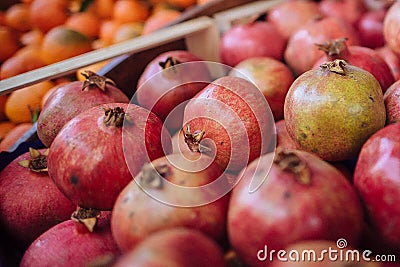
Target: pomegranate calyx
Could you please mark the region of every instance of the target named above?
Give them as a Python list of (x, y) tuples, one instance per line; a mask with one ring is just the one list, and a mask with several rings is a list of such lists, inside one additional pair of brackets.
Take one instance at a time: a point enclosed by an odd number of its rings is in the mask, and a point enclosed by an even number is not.
[(187, 124), (184, 135), (184, 140), (188, 147), (192, 152), (201, 152), (200, 147), (200, 142), (202, 139), (205, 133), (205, 131), (201, 130), (196, 130), (195, 132), (191, 133), (191, 131), (190, 124)]
[(321, 50), (326, 53), (327, 56), (337, 56), (347, 49), (346, 40), (347, 42), (348, 38), (344, 37), (336, 39), (326, 41), (326, 42), (321, 44), (315, 43), (314, 45), (318, 47), (319, 50)]
[(122, 127), (125, 117), (126, 114), (123, 108), (119, 107), (114, 107), (116, 108), (110, 108), (104, 109), (105, 114), (103, 120), (104, 124), (107, 126), (109, 126)]
[(289, 150), (278, 148), (274, 160), (274, 164), (277, 164), (281, 170), (290, 172), (294, 174), (298, 183), (305, 185), (309, 185), (311, 182), (311, 174), (309, 169), (305, 161), (301, 160), (294, 152)]
[(80, 73), (85, 77), (85, 80), (82, 87), (82, 91), (92, 86), (95, 86), (104, 91), (106, 90), (106, 84), (108, 83), (115, 86), (116, 85), (114, 81), (106, 77), (102, 76), (99, 75), (93, 72), (88, 70), (85, 70)]
[(139, 175), (139, 181), (141, 185), (150, 188), (157, 189), (161, 189), (163, 186), (163, 178), (167, 176), (170, 170), (167, 164), (161, 164), (154, 166), (154, 165), (150, 163), (144, 165)]
[(98, 219), (99, 218), (101, 214), (99, 210), (94, 209), (90, 208), (83, 208), (79, 207), (74, 211), (71, 216), (71, 220), (78, 223), (82, 224), (86, 227), (89, 232), (93, 232), (95, 226), (96, 226)]
[(165, 61), (161, 61), (158, 63), (159, 65), (162, 69), (166, 69), (170, 67), (172, 67), (176, 65), (181, 63), (180, 61), (173, 57), (169, 56)]
[(319, 66), (323, 69), (326, 69), (331, 72), (338, 73), (336, 74), (344, 75), (346, 74), (346, 70), (345, 66), (347, 65), (346, 61), (341, 59), (335, 59), (334, 61), (330, 61), (325, 63)]
[(32, 171), (37, 172), (44, 172), (48, 171), (47, 166), (47, 156), (49, 151), (48, 149), (42, 154), (41, 155), (40, 151), (30, 147), (29, 150), (30, 155), (31, 159), (25, 160), (18, 162), (19, 165), (23, 167), (28, 168)]

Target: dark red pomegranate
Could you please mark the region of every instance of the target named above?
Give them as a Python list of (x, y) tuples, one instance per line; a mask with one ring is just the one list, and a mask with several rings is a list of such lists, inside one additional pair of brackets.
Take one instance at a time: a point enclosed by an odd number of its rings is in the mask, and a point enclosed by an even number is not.
[(134, 249), (122, 257), (114, 266), (117, 267), (129, 267), (133, 266), (138, 267), (161, 266), (173, 266), (222, 267), (226, 266), (222, 249), (211, 239), (206, 236), (202, 233), (191, 229), (178, 227), (159, 231), (149, 236)]
[(76, 206), (60, 192), (47, 173), (47, 166), (46, 162), (47, 154), (43, 149), (39, 151), (31, 148), (30, 151), (23, 154), (14, 160), (1, 171), (0, 176), (0, 228), (14, 239), (14, 243), (22, 247), (26, 247), (32, 242), (41, 234), (53, 226), (61, 222), (69, 219)]
[(310, 20), (323, 16), (319, 9), (319, 5), (315, 1), (305, 0), (292, 0), (290, 1), (284, 1), (277, 4), (270, 9), (267, 17), (268, 21), (272, 23), (277, 29), (281, 35), (287, 39)]
[(234, 66), (243, 60), (252, 57), (271, 57), (280, 60), (282, 57), (286, 45), (286, 41), (284, 37), (280, 35), (275, 26), (268, 22), (264, 21), (257, 21), (255, 22), (234, 26), (222, 34), (219, 46), (221, 62), (230, 66)]
[(385, 126), (386, 113), (381, 86), (373, 75), (362, 69), (351, 65), (342, 60), (336, 60), (325, 63), (318, 68), (306, 72), (299, 76), (292, 85), (286, 97), (284, 107), (286, 127), (290, 136), (301, 149), (314, 153), (327, 161), (340, 161), (350, 159), (357, 156), (364, 142), (374, 133)]
[(319, 66), (327, 61), (331, 61), (337, 59), (341, 59), (352, 65), (363, 69), (369, 72), (378, 80), (383, 92), (384, 93), (391, 84), (392, 86), (394, 79), (389, 67), (386, 63), (376, 51), (372, 49), (366, 47), (358, 46), (347, 46), (346, 42), (346, 38), (337, 38), (339, 39), (330, 40), (324, 43), (320, 44), (316, 44), (320, 50), (324, 51), (326, 55), (318, 60), (314, 65), (313, 68), (319, 68)]
[(77, 226), (77, 222), (69, 220), (56, 225), (44, 233), (34, 241), (24, 253), (20, 266), (23, 267), (49, 266), (57, 267), (68, 266), (84, 267), (87, 266), (108, 266), (119, 257), (121, 253), (112, 236), (110, 228), (110, 212), (104, 212), (99, 219), (92, 233)]
[(372, 230), (380, 236), (394, 248), (400, 248), (400, 242), (400, 208), (398, 204), (400, 193), (400, 123), (394, 123), (385, 127), (371, 136), (363, 146), (359, 155), (354, 174), (354, 184), (360, 195), (363, 203), (367, 211), (368, 221), (372, 228)]
[[(199, 62), (202, 60), (190, 52), (182, 50), (176, 50), (163, 53), (156, 57), (147, 65), (138, 82), (136, 94), (135, 94), (138, 104), (150, 110), (160, 117), (164, 121), (170, 113), (174, 110), (173, 115), (173, 119), (168, 120), (165, 124), (169, 129), (174, 130), (182, 128), (183, 113), (185, 102), (191, 98), (208, 84), (212, 79), (206, 64)], [(179, 108), (179, 111), (173, 109)]]
[[(351, 246), (356, 246), (360, 237), (363, 216), (360, 202), (354, 188), (346, 178), (334, 167), (308, 152), (298, 150), (278, 149), (277, 152), (264, 155), (258, 161), (252, 162), (241, 175), (239, 184), (232, 191), (228, 214), (228, 234), (231, 245), (241, 259), (249, 266), (267, 266), (270, 262), (268, 258), (263, 261), (258, 259), (257, 254), (267, 246), (269, 251), (273, 250), (277, 251), (297, 241), (317, 239), (336, 240), (340, 238), (345, 238)], [(249, 193), (249, 184), (254, 179), (266, 179), (256, 192)], [(273, 160), (272, 167), (267, 163)]]
[(145, 109), (134, 104), (116, 103), (110, 103), (97, 106), (79, 114), (67, 123), (54, 140), (50, 148), (48, 159), (49, 174), (59, 189), (75, 204), (85, 208), (93, 208), (101, 210), (108, 210), (112, 208), (119, 193), (132, 179), (132, 175), (136, 175), (140, 170), (143, 164), (164, 155), (163, 144), (167, 152), (171, 149), (170, 136), (163, 128), (162, 122), (156, 115)]
[(129, 101), (128, 97), (119, 89), (115, 87), (113, 82), (105, 77), (99, 76), (87, 70), (84, 74), (88, 78), (84, 81), (78, 81), (72, 82), (62, 85), (53, 92), (46, 101), (45, 105), (40, 113), (37, 124), (37, 133), (39, 138), (45, 146), (49, 147), (60, 130), (68, 121), (83, 111), (100, 104), (117, 102), (128, 103)]
[[(221, 243), (225, 237), (226, 217), (229, 197), (226, 189), (231, 188), (220, 166), (214, 162), (212, 158), (198, 153), (189, 152), (180, 154), (172, 154), (155, 160), (151, 163), (143, 166), (142, 171), (123, 189), (115, 203), (111, 223), (112, 233), (118, 245), (122, 251), (127, 252), (137, 246), (139, 242), (154, 232), (175, 227), (186, 227), (198, 230)], [(217, 187), (209, 187), (208, 184), (214, 181)]]
[(400, 80), (395, 83), (388, 89), (384, 95), (384, 98), (386, 110), (387, 120), (387, 124), (395, 123), (396, 122), (400, 122)]
[(361, 41), (361, 45), (367, 47), (371, 48), (375, 48), (382, 47), (385, 42), (383, 35), (383, 21), (386, 14), (386, 10), (376, 10), (370, 11), (364, 13), (359, 20), (357, 24), (357, 28), (360, 34)]
[(242, 78), (230, 76), (225, 76), (216, 80), (206, 87), (187, 104), (184, 114), (184, 127), (185, 141), (191, 150), (214, 154), (216, 162), (224, 168), (236, 173), (246, 166), (248, 162), (256, 158), (260, 155), (266, 152), (271, 141), (274, 136), (274, 120), (267, 103), (264, 97), (258, 88), (252, 83)]
[(360, 43), (358, 34), (352, 25), (345, 21), (332, 17), (325, 17), (327, 18), (317, 19), (310, 21), (303, 27), (293, 34), (289, 40), (285, 52), (284, 57), (286, 62), (292, 69), (296, 75), (298, 75), (312, 68), (316, 61), (322, 57), (325, 54), (314, 45), (317, 43), (323, 43), (329, 40), (344, 37), (348, 38), (348, 45), (357, 45)]

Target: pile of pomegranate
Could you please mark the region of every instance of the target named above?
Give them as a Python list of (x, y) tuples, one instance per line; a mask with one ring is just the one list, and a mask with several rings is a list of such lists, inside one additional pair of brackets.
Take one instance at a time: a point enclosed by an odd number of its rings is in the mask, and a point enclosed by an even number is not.
[[(187, 50), (168, 51), (150, 60), (140, 78), (131, 101), (118, 87), (118, 83), (89, 71), (84, 73), (86, 80), (67, 83), (57, 88), (46, 101), (37, 123), (37, 133), (44, 149), (31, 149), (14, 160), (0, 172), (0, 266), (208, 266), (245, 266), (400, 266), (400, 2), (387, 0), (289, 0), (280, 2), (255, 21), (236, 24), (220, 35), (220, 63), (204, 61)], [(301, 259), (302, 252), (316, 252), (316, 259)], [(345, 257), (347, 251), (365, 256), (359, 259)], [(336, 259), (328, 258), (328, 249), (336, 250)]]

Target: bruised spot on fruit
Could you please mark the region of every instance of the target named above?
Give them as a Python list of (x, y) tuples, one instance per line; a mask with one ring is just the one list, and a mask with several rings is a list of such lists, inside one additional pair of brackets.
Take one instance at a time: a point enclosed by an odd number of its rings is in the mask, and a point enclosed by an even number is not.
[(154, 166), (153, 164), (149, 163), (150, 164), (145, 164), (142, 168), (141, 172), (138, 174), (138, 178), (141, 185), (147, 187), (155, 189), (162, 189), (163, 185), (163, 178), (168, 177), (170, 172), (170, 170), (169, 166), (165, 164), (161, 164)]
[(128, 217), (131, 218), (133, 217), (134, 213), (132, 210), (130, 213), (129, 211)]
[(287, 171), (295, 174), (296, 180), (299, 184), (307, 185), (311, 184), (311, 174), (309, 169), (305, 161), (301, 160), (295, 153), (295, 152), (278, 147), (276, 155), (274, 159), (274, 164), (277, 164), (279, 168), (283, 171)]
[(76, 185), (78, 184), (79, 178), (75, 175), (71, 175), (70, 180), (71, 184)]
[(283, 195), (283, 198), (286, 200), (291, 198), (291, 192), (287, 191), (285, 191)]

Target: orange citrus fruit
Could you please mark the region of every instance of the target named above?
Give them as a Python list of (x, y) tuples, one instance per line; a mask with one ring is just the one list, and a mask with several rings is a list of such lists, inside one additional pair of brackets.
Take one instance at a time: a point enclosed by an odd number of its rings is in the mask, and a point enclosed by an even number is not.
[(161, 9), (149, 17), (144, 24), (143, 33), (144, 34), (148, 34), (157, 30), (172, 22), (180, 17), (181, 13), (181, 12), (176, 10), (170, 9)]
[(89, 38), (85, 35), (72, 29), (70, 29), (64, 26), (57, 26), (48, 32), (44, 37), (41, 48), (42, 48), (42, 57), (45, 63), (50, 64), (76, 56), (92, 50), (91, 42)]
[(49, 81), (44, 81), (15, 91), (10, 94), (6, 102), (5, 107), (5, 113), (8, 119), (13, 122), (19, 124), (19, 123), (30, 122), (32, 121), (32, 116), (33, 112), (40, 111), (41, 107), (41, 103), (43, 96), (55, 85)]
[(69, 28), (75, 30), (91, 38), (95, 38), (98, 36), (99, 32), (100, 24), (100, 20), (95, 14), (88, 12), (76, 12), (78, 13), (73, 13), (67, 20), (64, 25), (68, 27)]
[(32, 123), (28, 122), (30, 123), (22, 123), (17, 125), (7, 133), (7, 134), (0, 143), (0, 151), (9, 151), (12, 147), (26, 132), (32, 128)]
[(0, 62), (2, 62), (12, 56), (20, 47), (18, 43), (18, 38), (15, 32), (8, 27), (6, 26), (0, 26), (0, 38), (1, 42), (0, 49)]
[(64, 24), (68, 17), (68, 0), (50, 0), (52, 1), (44, 0), (33, 0), (30, 6), (30, 19), (32, 26), (39, 28), (42, 32), (46, 32), (53, 28), (53, 27), (58, 26)]
[(122, 23), (131, 22), (143, 22), (148, 18), (149, 14), (149, 8), (141, 2), (140, 2), (136, 0), (118, 0), (114, 3), (113, 14), (113, 19), (114, 19)]

